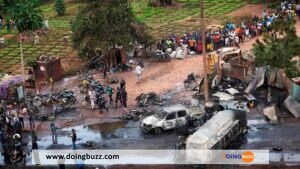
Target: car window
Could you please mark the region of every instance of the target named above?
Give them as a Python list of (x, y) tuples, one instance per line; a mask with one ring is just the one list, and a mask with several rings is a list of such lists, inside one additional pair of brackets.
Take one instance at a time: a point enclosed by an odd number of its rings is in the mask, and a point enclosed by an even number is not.
[(187, 113), (185, 112), (187, 111), (181, 110), (183, 111), (178, 111), (178, 118), (183, 117), (185, 117)]
[(160, 111), (154, 115), (156, 116), (156, 117), (160, 119), (163, 119), (167, 114), (168, 113), (164, 111)]
[(172, 114), (171, 112), (168, 116), (167, 114), (166, 120), (172, 120), (176, 118), (176, 115), (174, 111)]

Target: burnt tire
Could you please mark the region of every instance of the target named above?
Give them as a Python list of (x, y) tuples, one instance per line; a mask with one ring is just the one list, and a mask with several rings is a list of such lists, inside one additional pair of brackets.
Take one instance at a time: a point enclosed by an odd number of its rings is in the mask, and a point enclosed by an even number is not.
[(162, 129), (160, 128), (155, 128), (154, 130), (155, 134), (161, 134), (162, 133)]

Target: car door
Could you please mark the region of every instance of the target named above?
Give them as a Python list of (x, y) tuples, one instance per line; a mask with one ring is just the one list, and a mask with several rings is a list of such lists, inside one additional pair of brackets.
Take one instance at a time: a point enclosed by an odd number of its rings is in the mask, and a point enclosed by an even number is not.
[(171, 112), (173, 113), (168, 114), (165, 119), (164, 124), (164, 129), (171, 129), (175, 128), (176, 124), (176, 112)]
[(181, 110), (177, 112), (177, 126), (181, 126), (186, 125), (188, 121), (187, 120), (187, 114), (186, 110)]

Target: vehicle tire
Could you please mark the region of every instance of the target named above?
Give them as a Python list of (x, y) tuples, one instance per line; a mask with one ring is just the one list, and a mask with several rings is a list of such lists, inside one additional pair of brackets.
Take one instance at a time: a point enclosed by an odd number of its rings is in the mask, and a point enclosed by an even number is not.
[(161, 134), (162, 133), (162, 129), (160, 128), (155, 128), (154, 131), (156, 134)]
[(195, 119), (192, 123), (193, 126), (196, 127), (200, 126), (200, 121), (196, 120)]

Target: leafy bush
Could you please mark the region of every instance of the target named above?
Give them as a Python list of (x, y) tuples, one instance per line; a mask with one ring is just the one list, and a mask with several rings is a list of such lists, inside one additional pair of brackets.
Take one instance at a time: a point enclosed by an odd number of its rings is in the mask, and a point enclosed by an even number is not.
[(34, 58), (31, 57), (27, 59), (26, 60), (26, 66), (33, 67), (37, 66), (37, 61), (36, 63), (37, 59), (37, 58), (32, 57)]
[(64, 0), (55, 0), (55, 9), (58, 15), (61, 16), (65, 14), (66, 8), (64, 2)]

